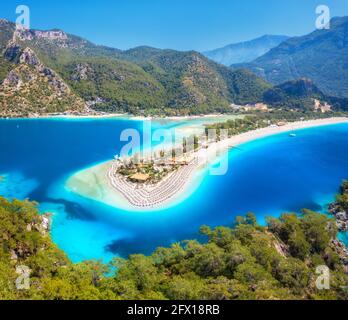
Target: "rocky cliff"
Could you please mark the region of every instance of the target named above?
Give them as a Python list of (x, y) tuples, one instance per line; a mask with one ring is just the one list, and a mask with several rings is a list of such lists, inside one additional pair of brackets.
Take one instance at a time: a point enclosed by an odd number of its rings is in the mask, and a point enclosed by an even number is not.
[(39, 59), (33, 50), (28, 47), (22, 48), (19, 44), (12, 40), (10, 41), (3, 54), (4, 59), (8, 60), (12, 65), (11, 69), (3, 80), (0, 86), (0, 115), (9, 117), (38, 115), (55, 112), (69, 112), (82, 111), (86, 108), (83, 100), (75, 95), (68, 86), (55, 71), (45, 66)]

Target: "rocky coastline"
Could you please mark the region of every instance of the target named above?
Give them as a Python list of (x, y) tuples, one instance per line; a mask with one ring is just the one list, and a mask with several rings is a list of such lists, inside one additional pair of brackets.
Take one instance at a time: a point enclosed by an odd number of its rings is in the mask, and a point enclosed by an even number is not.
[[(329, 213), (335, 217), (337, 227), (340, 232), (348, 232), (348, 212), (347, 208), (348, 198), (348, 182), (344, 181), (341, 186), (340, 194), (337, 194), (336, 201), (329, 205)], [(341, 263), (342, 263), (345, 269), (346, 273), (348, 273), (348, 251), (346, 245), (341, 241), (335, 238), (332, 242), (332, 246), (335, 251), (339, 255)]]
[(338, 229), (342, 232), (347, 232), (348, 230), (348, 212), (343, 210), (342, 209), (336, 202), (335, 202), (330, 205), (329, 210), (330, 213), (335, 216)]

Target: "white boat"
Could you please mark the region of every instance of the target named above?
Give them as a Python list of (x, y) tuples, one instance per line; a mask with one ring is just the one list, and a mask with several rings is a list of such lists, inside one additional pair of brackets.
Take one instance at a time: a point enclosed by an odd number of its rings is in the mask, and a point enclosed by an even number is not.
[(291, 137), (294, 137), (298, 136), (294, 133), (288, 135)]

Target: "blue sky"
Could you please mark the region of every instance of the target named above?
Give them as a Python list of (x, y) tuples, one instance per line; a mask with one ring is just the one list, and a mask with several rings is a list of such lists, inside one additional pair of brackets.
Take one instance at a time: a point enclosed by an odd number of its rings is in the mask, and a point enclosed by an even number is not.
[(31, 28), (46, 29), (58, 28), (83, 37), (93, 42), (118, 48), (125, 49), (141, 45), (147, 45), (162, 48), (171, 48), (181, 50), (196, 50), (200, 51), (217, 48), (232, 43), (252, 39), (265, 34), (283, 34), (292, 36), (305, 34), (314, 30), (316, 17), (315, 10), (316, 6), (323, 4), (328, 5), (331, 11), (331, 16), (341, 16), (348, 15), (348, 0), (199, 0), (49, 0), (8, 0), (0, 2), (0, 17), (15, 21), (15, 9), (17, 5), (28, 5), (31, 11)]

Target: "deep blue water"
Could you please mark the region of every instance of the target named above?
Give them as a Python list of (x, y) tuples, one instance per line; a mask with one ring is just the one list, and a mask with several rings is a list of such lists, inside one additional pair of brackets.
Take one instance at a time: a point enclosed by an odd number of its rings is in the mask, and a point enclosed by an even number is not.
[[(126, 256), (132, 253), (150, 253), (158, 246), (166, 246), (176, 241), (199, 237), (198, 230), (201, 225), (231, 225), (236, 215), (242, 215), (252, 210), (262, 224), (266, 215), (278, 216), (283, 212), (294, 211), (299, 212), (303, 207), (324, 212), (327, 204), (333, 200), (343, 179), (348, 179), (348, 124), (336, 125), (298, 131), (296, 138), (290, 138), (287, 133), (251, 142), (229, 152), (229, 170), (225, 176), (210, 176), (208, 170), (199, 188), (187, 199), (178, 205), (162, 211), (144, 213), (123, 211), (73, 194), (64, 188), (65, 181), (73, 173), (96, 163), (111, 159), (123, 145), (119, 140), (121, 130), (131, 127), (142, 130), (142, 121), (110, 120), (0, 120), (0, 174), (6, 177), (0, 183), (0, 194), (7, 197), (28, 198), (41, 202), (41, 209), (55, 212), (52, 233), (53, 239), (69, 256), (73, 261), (95, 258), (107, 261), (114, 255)], [(347, 235), (341, 235), (342, 239), (347, 240)], [(177, 125), (173, 123), (166, 127)]]

